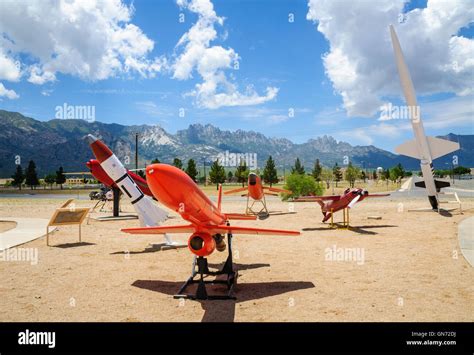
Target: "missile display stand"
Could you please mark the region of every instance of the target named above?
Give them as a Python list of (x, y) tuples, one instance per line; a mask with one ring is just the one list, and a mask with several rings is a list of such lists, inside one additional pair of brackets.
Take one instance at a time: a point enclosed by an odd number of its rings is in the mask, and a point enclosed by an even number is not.
[(343, 211), (343, 220), (342, 225), (338, 225), (337, 223), (334, 223), (334, 218), (333, 220), (334, 214), (332, 208), (331, 211), (331, 215), (330, 228), (339, 229), (350, 229), (350, 225), (349, 210), (348, 208), (344, 208)]
[[(208, 261), (206, 257), (195, 257), (193, 263), (191, 276), (189, 278), (183, 285), (174, 297), (176, 299), (209, 300), (235, 300), (236, 298), (233, 294), (237, 279), (237, 271), (235, 271), (233, 265), (232, 242), (232, 233), (227, 233), (228, 249), (228, 256), (222, 270), (214, 272), (209, 270), (208, 265)], [(216, 285), (221, 284), (227, 286), (227, 294), (223, 295), (209, 295), (205, 286), (209, 284)], [(195, 294), (185, 294), (186, 289), (193, 284), (197, 284), (197, 288)], [(205, 277), (212, 276), (218, 276), (221, 275), (225, 275), (226, 279), (205, 280)]]
[[(247, 201), (246, 214), (249, 215), (254, 215), (260, 217), (260, 216), (264, 217), (269, 215), (268, 208), (267, 210), (265, 195), (262, 196), (264, 197), (260, 200), (253, 200), (250, 204), (250, 197), (248, 193), (247, 196)], [(256, 203), (260, 203), (262, 205), (259, 211), (257, 211), (253, 210), (253, 208)]]
[[(463, 214), (462, 203), (458, 196), (457, 192), (453, 191), (454, 192), (440, 192), (438, 193), (438, 197), (449, 196), (453, 196), (455, 200), (443, 200), (439, 199), (437, 202), (439, 207), (435, 209), (431, 208), (424, 208), (408, 209), (408, 212), (435, 212), (437, 213), (450, 212), (457, 209), (459, 210), (460, 214)], [(457, 204), (458, 206), (459, 207), (448, 208), (444, 208), (440, 207), (440, 204)]]

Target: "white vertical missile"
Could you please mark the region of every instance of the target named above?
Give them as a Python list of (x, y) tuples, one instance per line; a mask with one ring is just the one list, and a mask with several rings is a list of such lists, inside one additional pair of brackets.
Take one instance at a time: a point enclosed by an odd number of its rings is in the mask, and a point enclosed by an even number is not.
[(95, 156), (104, 170), (112, 179), (122, 192), (125, 195), (130, 199), (134, 208), (137, 213), (142, 226), (156, 226), (166, 220), (168, 216), (166, 212), (155, 205), (149, 197), (144, 194), (130, 176), (125, 168), (120, 161), (110, 149), (101, 141), (92, 135), (88, 134), (87, 138), (91, 148)]
[(409, 112), (415, 139), (404, 143), (394, 149), (400, 154), (419, 159), (424, 181), (416, 184), (417, 186), (426, 188), (431, 205), (433, 209), (438, 209), (438, 193), (441, 188), (449, 186), (449, 182), (436, 181), (433, 176), (433, 167), (432, 160), (457, 150), (460, 148), (458, 143), (434, 137), (426, 136), (424, 130), (414, 88), (408, 68), (405, 62), (401, 47), (394, 29), (390, 24), (390, 31), (392, 44), (401, 84)]

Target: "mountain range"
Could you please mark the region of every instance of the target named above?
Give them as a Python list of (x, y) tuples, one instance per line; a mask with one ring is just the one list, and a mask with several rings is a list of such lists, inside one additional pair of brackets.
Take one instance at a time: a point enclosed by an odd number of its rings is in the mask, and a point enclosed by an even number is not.
[[(170, 134), (158, 125), (133, 125), (129, 126), (70, 119), (56, 119), (48, 121), (40, 121), (15, 112), (0, 110), (0, 177), (10, 177), (13, 173), (19, 156), (22, 167), (26, 167), (30, 159), (35, 161), (40, 177), (63, 166), (66, 171), (86, 171), (85, 163), (93, 157), (84, 137), (90, 133), (102, 139), (129, 168), (133, 168), (135, 163), (135, 134), (139, 133), (139, 166), (143, 166), (157, 157), (161, 162), (170, 163), (176, 156), (185, 162), (190, 158), (195, 159), (200, 167), (205, 160), (209, 164), (220, 153), (256, 153), (258, 166), (263, 167), (269, 155), (273, 157), (278, 167), (288, 169), (298, 156), (309, 172), (317, 157), (324, 166), (344, 165), (344, 158), (348, 157), (355, 165), (372, 169), (380, 166), (386, 168), (401, 163), (406, 169), (419, 170), (419, 161), (392, 153), (374, 146), (353, 146), (348, 143), (336, 140), (330, 136), (317, 137), (301, 144), (296, 144), (285, 138), (270, 138), (260, 133), (242, 130), (226, 131), (211, 125), (192, 124), (186, 129)], [(455, 153), (459, 158), (459, 164), (468, 167), (474, 166), (474, 135), (463, 135), (449, 134), (441, 137), (461, 144), (461, 150)], [(435, 161), (435, 168), (446, 168), (451, 165), (452, 157), (446, 156)]]

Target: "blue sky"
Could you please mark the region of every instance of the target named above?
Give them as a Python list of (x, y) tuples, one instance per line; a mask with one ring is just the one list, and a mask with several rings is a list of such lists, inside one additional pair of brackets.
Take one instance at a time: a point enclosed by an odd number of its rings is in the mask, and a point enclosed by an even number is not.
[[(352, 33), (346, 11), (350, 11), (352, 2), (347, 2), (339, 9), (318, 2), (313, 4), (300, 0), (249, 0), (243, 1), (215, 0), (211, 2), (216, 15), (223, 19), (223, 24), (214, 24), (217, 35), (206, 48), (220, 47), (238, 52), (238, 70), (227, 68), (219, 69), (226, 77), (226, 82), (235, 85), (230, 91), (245, 94), (247, 86), (251, 86), (251, 93), (263, 99), (261, 103), (224, 105), (217, 108), (205, 107), (192, 93), (204, 80), (196, 66), (188, 78), (180, 81), (173, 76), (173, 68), (143, 76), (135, 72), (118, 72), (103, 79), (81, 75), (67, 69), (54, 69), (54, 79), (40, 84), (26, 80), (26, 74), (21, 74), (21, 80), (0, 80), (6, 88), (15, 92), (19, 98), (0, 97), (0, 107), (42, 120), (54, 119), (56, 105), (95, 105), (96, 120), (109, 123), (131, 124), (159, 124), (172, 134), (194, 123), (210, 123), (222, 129), (239, 129), (259, 131), (269, 136), (287, 138), (295, 142), (301, 142), (326, 134), (353, 144), (371, 144), (392, 151), (396, 145), (413, 136), (407, 121), (391, 122), (379, 121), (380, 112), (374, 112), (374, 100), (403, 104), (394, 64), (390, 57), (388, 46), (382, 50), (364, 53), (360, 48), (347, 46), (351, 42), (364, 44), (365, 32), (359, 37), (351, 38)], [(434, 135), (451, 133), (473, 134), (472, 115), (472, 64), (463, 59), (463, 52), (453, 52), (447, 60), (462, 66), (455, 71), (429, 72), (426, 68), (432, 65), (440, 68), (436, 55), (453, 35), (465, 38), (471, 43), (473, 36), (472, 16), (466, 26), (453, 33), (445, 33), (446, 43), (429, 47), (422, 53), (415, 53), (417, 36), (411, 36), (407, 25), (417, 26), (417, 11), (426, 10), (427, 1), (412, 1), (401, 6), (401, 13), (413, 13), (407, 22), (398, 24), (402, 48), (408, 48), (405, 53), (409, 67), (416, 70), (412, 75), (418, 94), (427, 133)], [(146, 52), (146, 58), (165, 58), (171, 66), (186, 50), (176, 45), (181, 37), (191, 29), (202, 15), (185, 6), (180, 8), (174, 1), (135, 0), (129, 21), (118, 24), (123, 27), (128, 23), (137, 26), (148, 39), (154, 42), (153, 49)], [(4, 47), (4, 52), (22, 63), (22, 69), (37, 63), (46, 71), (47, 65), (26, 49), (18, 50)], [(386, 28), (386, 33), (380, 32), (380, 38), (388, 38), (388, 29), (384, 23), (368, 14), (364, 22), (374, 21), (374, 28)], [(316, 29), (326, 11), (334, 14), (323, 32)], [(346, 58), (351, 58), (361, 67), (351, 73), (351, 64), (337, 64), (341, 54)], [(268, 87), (279, 89), (275, 97), (264, 99)], [(314, 4), (316, 15), (308, 19), (308, 10)], [(332, 49), (335, 55), (325, 62), (322, 58)], [(88, 48), (86, 34), (78, 48)], [(185, 117), (179, 117), (179, 109), (185, 109)], [(354, 4), (355, 11), (368, 11)], [(178, 21), (180, 14), (185, 16), (184, 24)], [(289, 22), (289, 15), (294, 13), (294, 22)], [(364, 90), (370, 94), (365, 104)], [(430, 31), (419, 37), (422, 42)], [(431, 35), (441, 37), (434, 29)], [(340, 34), (330, 28), (340, 28)], [(14, 35), (3, 29), (15, 41)], [(293, 109), (294, 117), (287, 116)], [(368, 47), (373, 39), (367, 38)]]

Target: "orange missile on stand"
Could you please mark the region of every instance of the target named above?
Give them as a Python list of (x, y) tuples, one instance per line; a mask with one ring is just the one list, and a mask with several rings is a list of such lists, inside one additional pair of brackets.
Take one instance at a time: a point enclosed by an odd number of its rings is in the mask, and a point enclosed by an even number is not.
[[(242, 195), (247, 197), (246, 214), (251, 215), (257, 215), (263, 217), (269, 216), (268, 208), (267, 210), (265, 195), (277, 196), (281, 193), (291, 194), (291, 191), (286, 190), (267, 186), (264, 186), (262, 183), (261, 178), (254, 173), (250, 173), (248, 177), (248, 186), (246, 187), (231, 190), (225, 192), (226, 195), (230, 194), (239, 193), (246, 191), (248, 192)], [(261, 209), (256, 212), (253, 208), (256, 203), (261, 203)], [(252, 199), (252, 202), (249, 200)]]
[[(193, 267), (193, 273), (189, 279), (183, 286), (176, 297), (184, 297), (196, 299), (221, 298), (233, 298), (232, 292), (236, 277), (232, 262), (232, 248), (231, 244), (232, 236), (236, 234), (271, 235), (294, 236), (300, 235), (300, 231), (269, 229), (235, 226), (230, 226), (229, 221), (238, 219), (249, 220), (256, 220), (255, 216), (225, 213), (221, 211), (222, 191), (222, 185), (219, 188), (217, 207), (188, 175), (180, 169), (166, 164), (153, 164), (146, 167), (147, 182), (154, 196), (164, 205), (180, 214), (183, 219), (190, 223), (182, 225), (136, 228), (121, 229), (126, 233), (141, 234), (190, 233), (188, 241), (188, 248), (196, 257)], [(218, 272), (209, 272), (206, 258), (216, 250), (221, 251), (225, 250), (224, 236), (227, 233), (229, 255), (223, 269)], [(225, 283), (229, 289), (229, 294), (225, 296), (208, 296), (204, 285), (212, 282), (204, 279), (204, 275), (220, 275), (222, 274), (228, 275), (226, 280), (213, 280), (212, 283)], [(182, 291), (191, 283), (198, 283), (198, 289), (195, 295), (182, 295)], [(197, 281), (193, 279), (198, 273), (201, 278)]]

